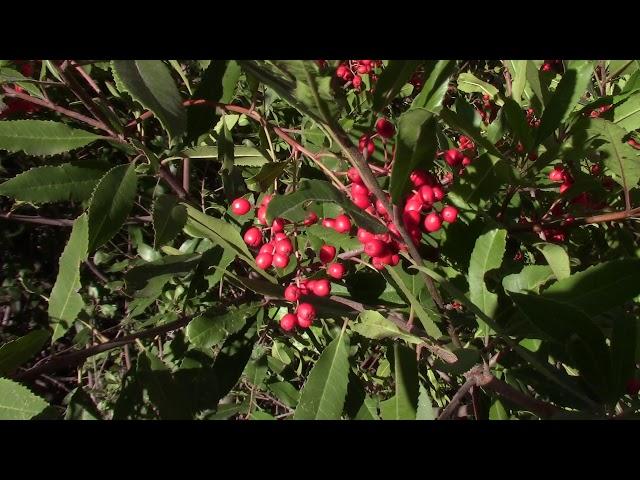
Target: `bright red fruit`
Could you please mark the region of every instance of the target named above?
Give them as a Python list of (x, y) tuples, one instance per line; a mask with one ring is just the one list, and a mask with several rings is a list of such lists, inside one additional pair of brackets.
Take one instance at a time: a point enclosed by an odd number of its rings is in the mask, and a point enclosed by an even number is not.
[(445, 152), (444, 157), (446, 163), (450, 166), (455, 166), (461, 163), (464, 157), (464, 156), (459, 150), (455, 149), (450, 149)]
[(375, 145), (368, 135), (365, 134), (360, 137), (359, 142), (359, 149), (362, 153), (365, 149), (367, 153), (367, 156), (371, 156), (374, 152), (375, 148)]
[(359, 227), (357, 231), (357, 237), (360, 243), (365, 243), (374, 238), (374, 235), (370, 232), (363, 228)]
[(284, 315), (280, 321), (280, 325), (283, 330), (288, 332), (294, 329), (296, 325), (297, 321), (297, 319), (296, 315), (289, 313), (285, 315)]
[(357, 183), (353, 183), (351, 186), (351, 192), (353, 196), (358, 195), (363, 195), (367, 196), (371, 193), (370, 192), (368, 188), (362, 184)]
[(355, 167), (350, 167), (347, 172), (347, 176), (351, 182), (356, 183), (362, 184), (363, 182), (361, 177), (358, 171)]
[(264, 196), (261, 201), (261, 205), (267, 206), (270, 202), (272, 200), (273, 196), (269, 194), (268, 194)]
[(558, 182), (559, 183), (564, 181), (565, 177), (565, 171), (562, 167), (556, 166), (549, 174), (548, 179), (554, 182)]
[(260, 224), (265, 225), (267, 225), (266, 214), (267, 207), (263, 205), (258, 208), (257, 213), (257, 218)]
[(393, 124), (384, 118), (379, 118), (376, 123), (375, 127), (377, 132), (380, 137), (385, 138), (391, 138), (395, 133), (395, 128)]
[(420, 195), (417, 194), (412, 196), (406, 201), (404, 208), (404, 212), (413, 211), (421, 212), (423, 205), (422, 199)]
[(403, 213), (403, 219), (405, 226), (410, 227), (414, 227), (420, 225), (421, 216), (419, 211), (414, 210), (410, 210)]
[(439, 186), (433, 186), (433, 191), (435, 200), (437, 201), (441, 201), (444, 197), (444, 193), (443, 189)]
[(380, 199), (376, 199), (375, 203), (375, 207), (378, 214), (382, 215), (386, 215), (387, 213), (387, 211), (382, 202)]
[(243, 239), (246, 244), (251, 247), (259, 247), (262, 243), (262, 234), (260, 230), (256, 227), (252, 227), (247, 230), (243, 236)]
[(288, 239), (287, 235), (285, 233), (281, 232), (279, 232), (274, 235), (272, 239), (274, 242), (274, 244), (279, 241), (281, 240)]
[(247, 199), (243, 198), (236, 198), (232, 203), (231, 207), (232, 213), (239, 216), (244, 215), (249, 212), (251, 208), (251, 204)]
[(344, 275), (345, 271), (345, 266), (340, 263), (333, 263), (328, 266), (327, 270), (327, 274), (331, 277), (338, 280), (342, 279)]
[(355, 75), (357, 76), (354, 76), (352, 83), (355, 89), (360, 89), (360, 88), (362, 84), (362, 79), (359, 75)]
[(316, 311), (312, 304), (306, 303), (301, 303), (296, 310), (297, 321), (299, 326), (303, 328), (308, 328), (312, 323), (316, 315)]
[(326, 228), (329, 228), (334, 229), (335, 227), (335, 219), (331, 218), (324, 218), (322, 221), (322, 226)]
[(451, 223), (455, 222), (457, 218), (458, 212), (456, 208), (452, 206), (445, 206), (440, 213), (442, 220), (446, 222)]
[(257, 266), (261, 269), (265, 270), (269, 268), (272, 264), (273, 260), (273, 256), (271, 254), (267, 253), (259, 253), (255, 259)]
[(352, 195), (352, 200), (355, 205), (363, 210), (369, 207), (371, 204), (369, 197), (366, 195), (354, 195), (356, 194)]
[(434, 232), (440, 229), (442, 221), (439, 215), (435, 213), (429, 213), (425, 218), (424, 223), (424, 227), (427, 232)]
[(329, 295), (331, 291), (331, 286), (330, 282), (326, 279), (320, 279), (309, 285), (309, 287), (315, 295), (323, 297)]
[(273, 266), (274, 266), (278, 268), (286, 268), (289, 263), (290, 259), (289, 255), (279, 253), (274, 254), (272, 260)]
[(336, 248), (333, 246), (324, 244), (319, 251), (319, 257), (320, 261), (324, 264), (331, 262), (335, 258), (336, 252)]
[(378, 257), (382, 255), (386, 251), (386, 247), (385, 243), (378, 239), (374, 238), (366, 242), (364, 246), (364, 252), (371, 257)]
[(429, 183), (429, 175), (427, 172), (420, 170), (414, 170), (410, 175), (410, 180), (415, 187), (419, 187)]
[(275, 252), (274, 242), (269, 242), (262, 245), (262, 246), (259, 251), (259, 254), (267, 253), (272, 256)]
[(276, 218), (273, 220), (272, 227), (272, 232), (275, 233), (281, 232), (284, 230), (285, 220), (281, 218)]
[(318, 217), (316, 213), (312, 211), (307, 215), (307, 216), (304, 221), (304, 225), (306, 226), (310, 226), (318, 222)]
[(288, 237), (284, 239), (278, 240), (275, 244), (275, 251), (278, 253), (289, 256), (293, 251), (293, 246), (291, 241)]
[(299, 288), (295, 285), (290, 285), (285, 289), (284, 294), (285, 299), (291, 302), (296, 302), (299, 298), (301, 293)]
[(424, 204), (431, 204), (434, 202), (435, 198), (434, 192), (432, 187), (428, 185), (423, 185), (418, 189), (418, 193)]
[(346, 233), (350, 231), (351, 227), (351, 223), (349, 217), (343, 214), (339, 215), (335, 218), (335, 226), (334, 228), (337, 232), (342, 233)]

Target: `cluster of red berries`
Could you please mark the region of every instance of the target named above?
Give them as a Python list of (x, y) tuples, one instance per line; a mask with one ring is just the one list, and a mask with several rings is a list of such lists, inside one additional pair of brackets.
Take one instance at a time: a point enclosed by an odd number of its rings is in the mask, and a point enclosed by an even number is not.
[(498, 109), (497, 105), (491, 102), (491, 97), (485, 93), (482, 98), (482, 103), (478, 109), (477, 109), (480, 116), (483, 121), (487, 125), (494, 121), (497, 115)]
[(280, 325), (283, 330), (288, 332), (293, 330), (297, 325), (301, 328), (308, 328), (312, 325), (316, 315), (316, 311), (312, 304), (306, 303), (299, 303), (294, 313), (288, 313), (283, 316), (280, 321)]
[(545, 60), (543, 64), (540, 68), (541, 73), (542, 72), (549, 72), (562, 73), (563, 69), (563, 64), (562, 60)]
[(595, 108), (588, 112), (585, 112), (584, 115), (593, 118), (598, 118), (613, 107), (613, 105), (612, 104), (608, 104), (600, 107)]
[(538, 118), (537, 117), (533, 108), (528, 108), (525, 112), (527, 124), (532, 128), (538, 128), (540, 125), (540, 119)]
[(382, 60), (347, 60), (340, 63), (335, 73), (338, 78), (345, 82), (346, 86), (351, 86), (356, 90), (360, 90), (362, 86), (362, 79), (361, 75), (368, 74), (372, 84), (377, 81), (378, 75), (374, 71), (382, 66)]
[(359, 149), (363, 154), (367, 158), (371, 157), (375, 150), (375, 146), (374, 139), (377, 137), (382, 138), (383, 142), (395, 135), (395, 127), (391, 122), (384, 118), (379, 118), (375, 125), (376, 133), (372, 135), (368, 134), (363, 134), (359, 139)]

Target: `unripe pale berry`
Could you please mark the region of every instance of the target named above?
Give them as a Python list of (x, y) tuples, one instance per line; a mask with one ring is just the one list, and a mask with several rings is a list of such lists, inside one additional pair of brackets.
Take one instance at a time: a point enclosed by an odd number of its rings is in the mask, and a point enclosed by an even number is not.
[(384, 242), (378, 239), (374, 238), (366, 242), (364, 246), (364, 252), (371, 257), (378, 257), (382, 255), (386, 250), (386, 246)]
[(445, 206), (440, 213), (443, 221), (450, 223), (451, 223), (455, 222), (457, 218), (458, 212), (456, 208), (452, 206)]
[(232, 202), (231, 209), (233, 214), (240, 216), (244, 215), (249, 212), (251, 208), (251, 204), (247, 199), (243, 198), (237, 198)]
[(284, 294), (285, 299), (291, 302), (296, 302), (300, 297), (300, 293), (301, 295), (300, 289), (295, 285), (290, 285), (285, 289)]
[(285, 331), (290, 331), (294, 329), (297, 323), (297, 319), (296, 315), (289, 313), (288, 313), (284, 315), (280, 321), (280, 327)]
[(257, 266), (261, 269), (265, 270), (269, 268), (272, 264), (273, 260), (273, 256), (271, 254), (267, 253), (259, 253), (256, 257), (255, 259)]
[(350, 231), (351, 227), (351, 223), (349, 217), (343, 214), (340, 214), (335, 219), (335, 224), (334, 228), (337, 232), (342, 233), (346, 233)]
[(335, 257), (336, 253), (336, 248), (333, 246), (324, 244), (326, 245), (322, 245), (319, 251), (319, 257), (320, 261), (324, 264), (330, 263)]
[(429, 213), (425, 218), (424, 223), (424, 227), (427, 232), (434, 232), (440, 229), (442, 221), (439, 215), (435, 213)]
[(342, 279), (344, 275), (345, 271), (345, 266), (340, 263), (331, 263), (327, 268), (327, 274), (331, 277), (338, 280)]
[(262, 243), (262, 234), (260, 230), (256, 227), (251, 227), (243, 234), (243, 239), (246, 244), (251, 247), (259, 247)]
[(375, 127), (377, 132), (380, 137), (385, 138), (391, 138), (395, 133), (395, 128), (391, 122), (384, 118), (379, 118), (376, 123)]

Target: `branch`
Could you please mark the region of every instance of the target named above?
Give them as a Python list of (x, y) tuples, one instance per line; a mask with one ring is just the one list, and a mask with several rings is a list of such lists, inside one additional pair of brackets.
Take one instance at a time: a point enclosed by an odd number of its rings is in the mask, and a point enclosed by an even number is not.
[[(73, 227), (74, 219), (63, 219), (47, 218), (35, 215), (36, 216), (26, 215), (16, 215), (9, 212), (0, 212), (0, 219), (11, 221), (44, 225), (67, 227)], [(124, 223), (129, 224), (135, 224), (151, 222), (152, 220), (151, 216), (137, 216), (129, 219)]]
[(564, 224), (564, 220), (557, 220), (546, 222), (533, 222), (522, 224), (514, 225), (508, 228), (508, 230), (513, 232), (520, 231), (527, 231), (531, 230), (538, 232), (545, 227), (556, 227), (561, 226), (566, 228), (570, 228), (588, 224), (593, 224), (617, 221), (624, 221), (631, 218), (640, 217), (640, 206), (638, 208), (622, 211), (613, 212), (579, 218), (568, 224)]

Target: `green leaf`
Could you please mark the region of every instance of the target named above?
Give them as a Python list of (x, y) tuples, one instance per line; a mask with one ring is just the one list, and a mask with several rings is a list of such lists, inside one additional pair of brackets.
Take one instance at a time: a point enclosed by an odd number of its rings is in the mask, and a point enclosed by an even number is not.
[(449, 80), (455, 69), (456, 65), (456, 60), (440, 60), (438, 61), (430, 60), (425, 63), (425, 79), (423, 87), (421, 91), (416, 97), (411, 105), (411, 109), (418, 108), (424, 108), (437, 115), (441, 110), (443, 101), (449, 85)]
[(28, 155), (47, 156), (67, 152), (85, 146), (94, 141), (103, 138), (98, 135), (82, 130), (70, 127), (63, 123), (53, 121), (35, 120), (12, 120), (10, 121), (0, 121), (0, 150), (6, 150), (10, 152), (17, 152), (22, 151)]
[(562, 246), (549, 243), (538, 243), (534, 245), (541, 251), (547, 262), (553, 271), (556, 279), (561, 280), (570, 276), (570, 263), (568, 255)]
[(41, 351), (50, 335), (49, 331), (41, 330), (35, 330), (15, 340), (6, 343), (0, 346), (0, 375), (8, 375), (35, 355)]
[(611, 340), (611, 364), (613, 395), (612, 402), (616, 402), (621, 395), (625, 393), (627, 381), (632, 378), (636, 369), (635, 362), (637, 345), (638, 323), (636, 319), (626, 316), (621, 316), (613, 319), (613, 328)]
[(634, 299), (640, 292), (640, 259), (619, 259), (592, 266), (583, 271), (578, 272), (555, 283), (543, 292), (543, 296), (558, 301), (568, 303), (591, 316), (597, 315)]
[[(211, 102), (229, 103), (232, 99), (240, 76), (241, 70), (239, 66), (235, 61), (213, 60), (209, 64), (202, 77), (200, 84), (193, 95), (193, 99), (202, 99)], [(191, 105), (187, 112), (187, 143), (195, 140), (203, 134), (214, 128), (220, 117), (211, 105)]]
[(408, 275), (404, 273), (400, 264), (394, 267), (386, 266), (386, 269), (408, 300), (422, 324), (426, 332), (435, 339), (441, 338), (442, 333), (435, 322), (438, 317), (435, 312), (431, 311), (427, 305), (423, 305), (416, 297), (412, 291), (408, 287), (402, 277), (404, 277), (408, 280), (414, 281), (419, 277), (412, 275)]
[(59, 166), (46, 166), (33, 168), (6, 181), (0, 185), (0, 194), (14, 198), (15, 200), (36, 203), (75, 201), (81, 202), (89, 198), (101, 177), (105, 174), (107, 167), (104, 163), (90, 162), (66, 163)]
[(620, 126), (607, 120), (597, 118), (591, 120), (588, 132), (595, 135), (605, 142), (599, 147), (605, 166), (614, 174), (613, 179), (626, 189), (630, 189), (636, 186), (640, 177), (640, 159), (637, 150), (621, 140), (627, 135), (627, 131)]
[[(239, 166), (259, 167), (269, 163), (270, 160), (264, 156), (264, 153), (256, 148), (236, 145), (234, 148), (234, 157), (233, 161), (234, 165)], [(212, 159), (217, 161), (219, 158), (219, 150), (218, 146), (199, 146), (184, 151), (179, 155), (197, 159)]]
[(226, 338), (227, 336), (237, 332), (245, 326), (247, 318), (256, 314), (258, 309), (256, 305), (246, 305), (242, 307), (234, 310), (230, 310), (224, 314), (218, 315), (211, 311), (206, 312), (190, 321), (186, 329), (186, 335), (190, 342), (200, 349), (208, 349), (216, 345)]
[(365, 310), (360, 312), (357, 318), (359, 321), (351, 326), (352, 330), (367, 338), (378, 340), (389, 338), (398, 338), (413, 344), (420, 344), (424, 342), (421, 339), (402, 330), (392, 322), (376, 311), (370, 310)]
[(103, 420), (102, 416), (90, 396), (83, 388), (78, 387), (69, 394), (67, 398), (67, 409), (65, 413), (65, 420)]
[(508, 420), (509, 416), (502, 403), (500, 400), (497, 399), (492, 402), (489, 412), (489, 420)]
[(518, 105), (523, 106), (522, 98), (527, 82), (527, 60), (507, 60), (505, 64), (511, 76), (512, 81), (511, 90), (511, 97)]
[(299, 401), (300, 393), (291, 383), (284, 381), (267, 384), (267, 388), (281, 401), (288, 406), (292, 408), (296, 406)]
[(457, 82), (458, 90), (468, 93), (472, 93), (476, 92), (481, 93), (484, 95), (488, 95), (494, 100), (498, 94), (498, 89), (494, 86), (477, 78), (476, 76), (469, 72), (462, 72), (458, 77)]
[(119, 89), (122, 87), (133, 99), (152, 112), (169, 135), (170, 143), (185, 132), (187, 125), (187, 118), (180, 94), (168, 68), (165, 63), (159, 60), (113, 60), (111, 64), (113, 74)]
[(42, 412), (49, 405), (46, 401), (32, 393), (29, 389), (22, 385), (5, 378), (0, 378), (0, 420), (28, 420)]
[(303, 180), (299, 185), (298, 190), (290, 194), (275, 196), (270, 202), (267, 208), (267, 222), (272, 222), (274, 218), (280, 217), (296, 222), (304, 220), (307, 214), (300, 206), (313, 201), (318, 202), (334, 202), (343, 208), (346, 214), (350, 215), (355, 224), (374, 233), (383, 233), (387, 230), (384, 225), (376, 220), (370, 215), (364, 213), (332, 185), (328, 182), (320, 180)]
[(283, 173), (290, 164), (289, 162), (285, 161), (281, 162), (273, 162), (264, 164), (258, 173), (245, 181), (250, 188), (255, 188), (259, 191), (265, 191), (269, 186), (273, 185), (274, 181), (282, 177)]
[(192, 418), (188, 402), (189, 391), (182, 390), (179, 384), (175, 380), (168, 366), (159, 358), (148, 350), (146, 350), (139, 355), (137, 368), (141, 383), (147, 391), (149, 399), (159, 412), (161, 419), (170, 420), (187, 420)]
[(432, 404), (431, 399), (427, 390), (421, 383), (419, 386), (419, 393), (417, 410), (416, 415), (416, 420), (435, 420), (434, 410)]
[(543, 113), (537, 133), (535, 145), (539, 145), (545, 140), (566, 120), (573, 111), (579, 100), (585, 93), (590, 82), (593, 71), (593, 64), (589, 61), (581, 61), (576, 63), (566, 70), (557, 86), (555, 91)]
[(525, 151), (529, 151), (532, 145), (531, 129), (527, 123), (525, 115), (521, 107), (513, 99), (506, 99), (503, 109), (505, 113), (507, 121), (515, 136), (516, 140), (520, 141), (525, 146)]
[(640, 128), (640, 92), (637, 92), (629, 97), (629, 98), (620, 105), (616, 106), (613, 111), (613, 122), (624, 129), (628, 132), (631, 132)]
[(185, 275), (191, 272), (196, 268), (201, 257), (199, 254), (186, 254), (184, 255), (174, 255), (166, 256), (154, 261), (133, 267), (124, 276), (126, 286), (128, 291), (133, 292), (139, 291), (135, 296), (146, 296), (144, 290), (149, 290), (149, 286), (155, 283), (164, 281), (164, 283), (170, 279), (178, 275)]
[(526, 75), (527, 81), (533, 93), (541, 106), (545, 106), (549, 100), (549, 93), (547, 87), (540, 80), (540, 73), (538, 68), (533, 61), (527, 59), (526, 64)]
[(549, 266), (543, 265), (526, 265), (519, 273), (509, 275), (503, 278), (502, 285), (505, 290), (518, 293), (529, 293), (527, 292), (539, 293), (539, 288), (554, 277), (553, 271)]
[(506, 247), (506, 230), (502, 229), (493, 229), (479, 236), (476, 242), (470, 258), (470, 262), (468, 274), (469, 286), (469, 298), (477, 307), (489, 317), (493, 317), (496, 312), (498, 304), (497, 295), (489, 291), (486, 286), (484, 279), (486, 273), (490, 270), (500, 268)]
[(299, 402), (295, 411), (294, 420), (337, 420), (341, 418), (347, 390), (349, 371), (349, 338), (343, 330), (323, 351), (310, 373), (302, 389)]
[(608, 383), (611, 373), (610, 367), (611, 363), (609, 352), (603, 334), (587, 315), (580, 310), (566, 303), (542, 296), (527, 295), (515, 293), (509, 294), (525, 317), (544, 334), (546, 338), (555, 342), (560, 346), (565, 346), (569, 354), (573, 359), (582, 376), (596, 389), (601, 398), (606, 397), (610, 389)]
[(120, 229), (127, 218), (133, 206), (137, 188), (137, 179), (134, 163), (117, 166), (108, 171), (99, 181), (92, 195), (88, 209), (89, 229), (89, 251), (93, 251), (113, 238)]
[(384, 420), (416, 420), (419, 391), (418, 384), (418, 370), (415, 350), (396, 343), (394, 345), (394, 354), (395, 368), (394, 372), (395, 392), (394, 396), (380, 404), (381, 415)]
[(436, 134), (436, 122), (431, 112), (424, 109), (411, 109), (401, 115), (398, 124), (396, 155), (391, 176), (390, 190), (392, 202), (397, 205), (409, 184), (409, 175), (419, 164), (423, 163), (425, 168), (429, 168), (433, 163), (437, 147)]
[(69, 240), (59, 260), (59, 271), (49, 299), (48, 313), (54, 330), (52, 338), (52, 344), (68, 330), (75, 319), (84, 306), (84, 302), (78, 291), (81, 287), (80, 278), (80, 265), (87, 258), (89, 237), (87, 215), (83, 214), (75, 220)]
[[(20, 72), (12, 68), (1, 66), (0, 69), (0, 84), (14, 84), (20, 86), (32, 96), (43, 99), (44, 97), (38, 85), (32, 82)], [(24, 80), (26, 81), (19, 81)]]
[(185, 225), (187, 220), (187, 213), (186, 209), (174, 195), (161, 195), (155, 199), (152, 211), (152, 217), (154, 232), (154, 248), (157, 249), (161, 246), (169, 243), (181, 232)]
[(389, 60), (388, 64), (378, 79), (373, 96), (372, 107), (374, 112), (381, 112), (399, 93), (403, 86), (407, 83), (418, 66), (422, 62), (413, 60)]
[(345, 251), (353, 250), (361, 247), (362, 246), (357, 239), (340, 233), (330, 228), (324, 227), (320, 224), (315, 224), (306, 228), (307, 235), (318, 239), (323, 243), (335, 246), (338, 249), (342, 249)]
[(379, 420), (378, 409), (378, 401), (375, 399), (368, 396), (365, 396), (361, 407), (355, 415), (354, 420)]

